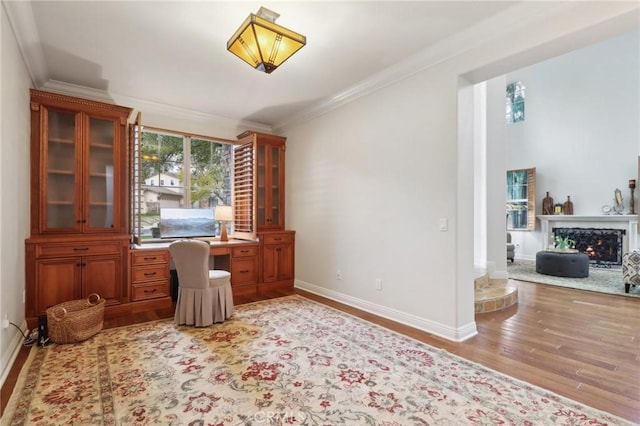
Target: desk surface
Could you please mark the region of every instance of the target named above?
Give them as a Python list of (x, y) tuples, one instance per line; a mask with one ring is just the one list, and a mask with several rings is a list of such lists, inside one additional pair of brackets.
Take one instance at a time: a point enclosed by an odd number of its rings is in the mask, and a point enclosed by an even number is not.
[[(248, 240), (230, 239), (224, 243), (218, 239), (210, 238), (195, 238), (198, 240), (204, 241), (209, 243), (211, 247), (228, 247), (246, 245), (252, 244), (250, 245), (258, 244), (258, 241)], [(168, 248), (171, 243), (178, 240), (171, 240), (173, 241), (160, 242), (146, 243), (138, 245), (132, 245), (131, 249), (135, 250), (154, 249), (164, 249)]]

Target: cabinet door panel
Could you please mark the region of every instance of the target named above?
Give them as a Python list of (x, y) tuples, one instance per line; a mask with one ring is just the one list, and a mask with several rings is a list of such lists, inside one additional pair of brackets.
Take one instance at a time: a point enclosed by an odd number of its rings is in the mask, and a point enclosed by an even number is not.
[(56, 304), (77, 299), (81, 297), (80, 286), (81, 258), (67, 258), (65, 259), (44, 260), (36, 262), (36, 280), (37, 284), (36, 293), (37, 297), (36, 302), (38, 314), (42, 314), (48, 308)]
[(278, 278), (280, 280), (284, 280), (293, 279), (293, 271), (294, 267), (293, 262), (293, 244), (286, 244), (278, 247), (279, 249), (278, 253), (279, 257)]
[(256, 192), (257, 199), (256, 206), (256, 224), (259, 229), (266, 227), (269, 220), (268, 216), (267, 191), (268, 186), (266, 168), (266, 157), (267, 155), (266, 146), (262, 145), (258, 145), (256, 148), (257, 153), (256, 157), (257, 161)]
[(114, 228), (114, 208), (116, 197), (115, 178), (114, 174), (117, 125), (116, 121), (111, 119), (107, 120), (93, 117), (88, 117), (88, 135), (86, 161), (86, 180), (85, 184), (86, 192), (85, 196), (86, 204), (85, 210), (87, 228), (91, 230)]
[(121, 278), (122, 274), (121, 259), (118, 255), (110, 257), (83, 258), (83, 274), (82, 297), (88, 297), (91, 293), (96, 293), (106, 300), (107, 304), (120, 303), (122, 282)]
[(42, 200), (43, 204), (41, 208), (44, 213), (41, 225), (44, 231), (53, 231), (80, 232), (82, 226), (80, 206), (78, 202), (80, 196), (79, 163), (80, 144), (77, 124), (80, 120), (80, 113), (43, 108), (43, 115), (46, 130), (42, 134), (42, 157), (46, 159), (42, 166), (42, 172), (44, 190)]
[(280, 178), (282, 171), (280, 165), (280, 147), (270, 147), (270, 153), (269, 157), (270, 163), (270, 176), (269, 183), (270, 197), (268, 198), (269, 204), (269, 220), (268, 225), (275, 228), (281, 228), (283, 225), (281, 221), (281, 191), (282, 187), (280, 183)]
[(263, 276), (262, 278), (264, 282), (269, 282), (277, 280), (277, 249), (276, 251), (277, 246), (273, 246), (265, 245), (263, 252)]

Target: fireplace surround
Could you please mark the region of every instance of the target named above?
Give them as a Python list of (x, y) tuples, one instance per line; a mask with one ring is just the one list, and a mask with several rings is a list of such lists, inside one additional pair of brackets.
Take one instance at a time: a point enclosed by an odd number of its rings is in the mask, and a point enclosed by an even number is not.
[[(572, 215), (538, 215), (537, 217), (540, 221), (542, 238), (540, 250), (546, 250), (550, 247), (553, 247), (553, 232), (554, 228), (587, 228), (603, 230), (623, 230), (621, 238), (622, 238), (621, 250), (618, 250), (620, 256), (631, 250), (640, 248), (638, 245), (638, 215), (604, 215), (594, 216)], [(615, 263), (600, 262), (600, 266), (609, 267), (616, 267), (622, 263), (616, 259)]]

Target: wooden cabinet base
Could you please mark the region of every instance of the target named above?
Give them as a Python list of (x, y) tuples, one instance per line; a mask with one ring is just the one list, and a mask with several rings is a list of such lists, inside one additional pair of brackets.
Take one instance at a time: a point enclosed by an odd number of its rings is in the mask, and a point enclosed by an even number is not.
[(247, 295), (256, 294), (258, 290), (258, 285), (254, 284), (251, 284), (247, 285), (232, 285), (232, 292), (234, 296), (237, 295)]
[[(170, 297), (165, 297), (148, 300), (121, 304), (116, 305), (105, 306), (104, 317), (106, 319), (115, 319), (119, 317), (133, 315), (141, 313), (164, 309), (173, 309), (173, 304)], [(31, 317), (27, 317), (26, 320), (28, 327), (31, 330), (38, 326), (38, 318)]]
[(157, 298), (143, 301), (133, 302), (105, 308), (105, 318), (108, 319), (116, 318), (120, 316), (135, 314), (160, 309), (171, 308), (173, 305), (171, 298), (167, 296), (162, 298)]
[(286, 280), (284, 281), (276, 281), (265, 283), (260, 283), (257, 287), (257, 292), (265, 292), (278, 289), (289, 288), (293, 288), (293, 280)]

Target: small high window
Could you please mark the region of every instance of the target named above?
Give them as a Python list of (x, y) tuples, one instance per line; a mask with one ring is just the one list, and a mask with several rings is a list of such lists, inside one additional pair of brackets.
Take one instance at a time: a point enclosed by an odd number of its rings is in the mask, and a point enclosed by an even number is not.
[(518, 81), (507, 85), (506, 90), (506, 123), (511, 124), (525, 121), (525, 87), (522, 82)]

